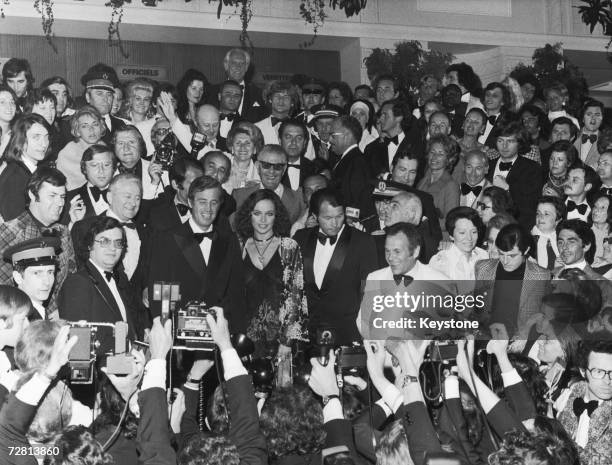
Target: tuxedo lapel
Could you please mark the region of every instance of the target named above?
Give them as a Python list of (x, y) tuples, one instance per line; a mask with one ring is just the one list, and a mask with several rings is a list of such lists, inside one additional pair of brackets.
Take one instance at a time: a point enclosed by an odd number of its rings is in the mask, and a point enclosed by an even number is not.
[(85, 207), (85, 217), (96, 216), (96, 213), (92, 202), (87, 184), (86, 184), (80, 188), (77, 195), (80, 195), (82, 201)]
[(344, 262), (348, 252), (349, 244), (350, 246), (351, 230), (349, 226), (345, 226), (344, 230), (339, 238), (328, 266), (323, 279), (321, 289), (322, 289), (331, 284), (337, 274), (341, 272)]
[(123, 321), (123, 317), (115, 299), (108, 285), (108, 282), (105, 277), (101, 275), (97, 269), (88, 262), (86, 262), (86, 267), (94, 285), (113, 314), (114, 318), (114, 321)]
[(314, 272), (314, 258), (316, 249), (317, 239), (317, 228), (311, 228), (309, 234), (304, 244), (303, 257), (303, 263), (304, 281), (309, 283), (313, 283), (313, 286), (316, 288)]
[(212, 242), (208, 264), (206, 267), (204, 280), (207, 281), (211, 277), (215, 278), (219, 269), (220, 269), (225, 257), (226, 252), (228, 248), (228, 238), (219, 234), (218, 230), (215, 237)]
[(205, 273), (206, 265), (199, 245), (192, 236), (189, 226), (180, 229), (180, 233), (176, 232), (172, 235), (187, 262), (198, 277), (203, 278)]

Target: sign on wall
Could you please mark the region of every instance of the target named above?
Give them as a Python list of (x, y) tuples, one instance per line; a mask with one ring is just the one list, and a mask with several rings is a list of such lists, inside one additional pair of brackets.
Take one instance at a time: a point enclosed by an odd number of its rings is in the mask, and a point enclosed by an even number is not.
[(147, 78), (159, 81), (167, 81), (168, 77), (167, 68), (162, 66), (150, 65), (116, 65), (114, 68), (120, 81), (128, 81), (137, 78)]

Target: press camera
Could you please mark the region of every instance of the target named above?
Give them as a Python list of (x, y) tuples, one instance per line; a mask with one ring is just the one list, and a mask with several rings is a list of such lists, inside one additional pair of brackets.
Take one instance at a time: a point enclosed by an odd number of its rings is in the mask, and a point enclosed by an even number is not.
[(210, 328), (206, 319), (209, 314), (216, 318), (216, 312), (205, 303), (196, 301), (188, 303), (186, 307), (175, 312), (175, 335), (173, 348), (182, 348), (196, 350), (212, 351), (215, 347)]
[(156, 147), (154, 154), (154, 158), (156, 162), (162, 165), (162, 169), (168, 171), (173, 164), (178, 153), (176, 148), (177, 146), (177, 140), (175, 135), (170, 131), (161, 141)]

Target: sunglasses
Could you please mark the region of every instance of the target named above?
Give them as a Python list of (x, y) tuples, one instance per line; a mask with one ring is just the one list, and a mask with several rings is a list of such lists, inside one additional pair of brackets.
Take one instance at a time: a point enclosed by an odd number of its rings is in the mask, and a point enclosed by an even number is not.
[(286, 165), (283, 163), (272, 163), (261, 161), (259, 161), (260, 166), (265, 170), (273, 170), (278, 172), (283, 171)]

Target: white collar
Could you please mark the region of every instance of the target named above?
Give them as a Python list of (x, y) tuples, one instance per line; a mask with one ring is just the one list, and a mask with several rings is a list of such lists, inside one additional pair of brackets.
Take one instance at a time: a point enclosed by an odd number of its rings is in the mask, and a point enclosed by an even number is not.
[[(422, 265), (419, 260), (416, 260), (415, 263), (411, 269), (410, 269), (401, 275), (406, 276), (410, 276), (414, 278), (415, 276), (419, 274), (419, 271), (422, 266)], [(389, 266), (390, 271), (393, 275), (393, 272)]]
[(191, 228), (194, 233), (206, 233), (212, 231), (213, 227), (212, 223), (207, 230), (203, 230), (193, 219), (193, 217), (191, 217), (188, 221)]
[[(101, 276), (105, 277), (105, 273), (107, 273), (107, 271), (103, 269), (90, 259), (89, 258), (89, 263), (94, 266)], [(109, 282), (108, 280), (107, 282)]]
[(132, 220), (134, 219), (129, 219), (126, 221), (123, 220), (119, 218), (111, 208), (109, 208), (106, 212), (106, 216), (113, 218), (117, 220), (121, 223), (126, 223), (134, 221)]
[[(343, 225), (339, 231), (336, 237), (339, 239), (345, 228), (346, 224), (343, 224)], [(326, 235), (321, 229), (320, 227), (319, 227), (317, 232), (321, 234)], [(336, 242), (337, 244), (337, 241)]]
[(358, 144), (354, 144), (350, 146), (343, 152), (343, 153), (341, 157), (342, 158), (349, 152), (355, 148), (356, 147), (358, 147)]
[[(518, 159), (518, 155), (515, 155), (511, 161), (509, 162), (513, 165), (516, 160)], [(503, 160), (501, 156), (500, 155), (499, 162), (500, 163), (509, 163)]]
[(554, 238), (556, 241), (556, 232), (554, 229), (553, 231), (549, 233), (545, 233), (540, 230), (535, 224), (531, 231), (531, 234), (535, 236), (536, 235), (540, 237), (541, 238)]
[(563, 269), (568, 269), (577, 268), (584, 271), (587, 265), (586, 260), (583, 258), (581, 261), (574, 263), (570, 265), (564, 265)]
[(46, 314), (46, 310), (42, 303), (37, 302), (31, 299), (31, 303), (35, 310), (40, 314), (43, 319), (45, 319)]
[(274, 193), (278, 195), (279, 198), (282, 198), (284, 191), (284, 187), (282, 183), (280, 183), (274, 191)]
[(22, 163), (26, 166), (31, 173), (35, 173), (33, 172), (36, 171), (37, 167), (37, 165), (27, 158), (23, 156), (21, 158)]
[(470, 92), (465, 92), (461, 97), (461, 102), (468, 103), (470, 102), (471, 94)]

